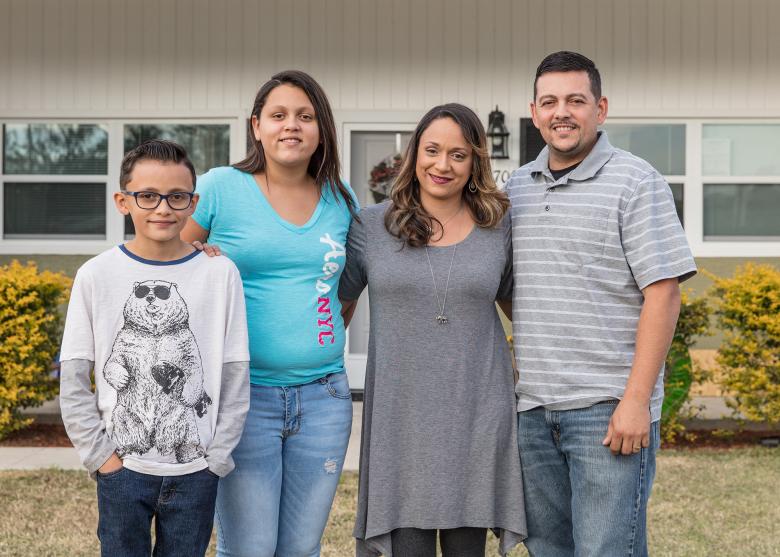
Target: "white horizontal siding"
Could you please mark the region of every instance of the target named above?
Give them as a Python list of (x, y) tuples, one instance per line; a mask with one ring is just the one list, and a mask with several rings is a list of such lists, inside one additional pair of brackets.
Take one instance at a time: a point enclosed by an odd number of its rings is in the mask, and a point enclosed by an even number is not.
[(579, 50), (593, 58), (602, 71), (612, 115), (636, 117), (664, 115), (690, 117), (780, 116), (780, 37), (772, 25), (780, 19), (780, 2), (773, 0), (463, 0), (105, 0), (0, 0), (0, 116), (238, 116), (249, 111), (256, 88), (276, 70), (294, 67), (309, 71), (324, 85), (337, 111), (422, 111), (437, 103), (456, 100), (476, 108), (483, 116), (498, 103), (512, 121), (527, 114), (534, 68), (546, 53), (564, 48)]

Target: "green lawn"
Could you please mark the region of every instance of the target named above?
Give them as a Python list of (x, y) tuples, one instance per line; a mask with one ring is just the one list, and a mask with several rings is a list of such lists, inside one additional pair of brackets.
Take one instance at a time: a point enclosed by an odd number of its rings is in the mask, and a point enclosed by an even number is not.
[[(650, 553), (654, 556), (709, 556), (780, 555), (780, 449), (755, 448), (750, 449), (683, 451), (663, 451), (659, 457), (658, 472), (649, 511)], [(0, 556), (77, 556), (98, 554), (94, 484), (83, 472), (47, 470), (43, 471), (0, 471)], [(354, 554), (354, 545), (350, 536), (357, 488), (356, 474), (344, 474), (323, 544), (323, 557), (342, 557)], [(496, 555), (496, 542), (492, 539), (488, 555)], [(513, 552), (513, 557), (527, 554), (521, 549)]]

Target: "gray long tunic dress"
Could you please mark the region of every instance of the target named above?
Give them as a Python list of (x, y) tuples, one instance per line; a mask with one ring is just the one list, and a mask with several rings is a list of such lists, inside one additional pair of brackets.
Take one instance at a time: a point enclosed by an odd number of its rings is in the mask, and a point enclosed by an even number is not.
[(346, 267), (341, 278), (339, 297), (354, 301), (367, 285), (370, 299), (370, 333), (366, 374), (357, 517), (354, 531), (358, 556), (392, 555), (390, 532), (398, 528), (446, 529), (461, 527), (485, 527), (500, 530), (502, 555), (525, 537), (526, 529), (520, 462), (516, 439), (516, 419), (511, 358), (494, 301), (512, 298), (511, 227), (508, 216), (495, 230), (476, 227), (458, 246), (453, 259), (453, 247), (428, 247), (439, 296), (443, 298), (448, 271), (453, 260), (445, 311), (450, 323), (441, 326), (436, 320), (439, 310), (425, 249), (405, 247), (383, 227), (387, 203), (364, 209), (352, 225), (348, 238)]

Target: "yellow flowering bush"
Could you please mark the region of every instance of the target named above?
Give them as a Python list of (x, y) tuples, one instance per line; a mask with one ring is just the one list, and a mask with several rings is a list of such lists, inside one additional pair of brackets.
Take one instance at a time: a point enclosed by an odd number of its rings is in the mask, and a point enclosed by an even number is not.
[(692, 384), (701, 378), (695, 369), (689, 351), (696, 337), (709, 334), (709, 320), (711, 311), (705, 298), (692, 298), (687, 293), (682, 292), (680, 312), (675, 332), (666, 360), (664, 380), (664, 398), (661, 419), (661, 435), (665, 441), (672, 441), (682, 434), (684, 429), (680, 419), (680, 412), (689, 395)]
[(720, 370), (720, 382), (724, 392), (730, 393), (726, 404), (750, 421), (780, 422), (780, 271), (769, 265), (748, 264), (738, 268), (732, 278), (715, 278), (712, 293), (716, 306), (715, 312), (720, 328), (724, 330), (725, 338), (718, 352), (717, 360)]
[(30, 419), (24, 419), (18, 411), (22, 408), (39, 405), (55, 396), (58, 390), (57, 379), (50, 374), (51, 364), (59, 348), (62, 320), (58, 306), (66, 300), (72, 280), (62, 274), (45, 271), (40, 273), (34, 264), (21, 265), (17, 260), (8, 265), (0, 267), (0, 438), (29, 424)]

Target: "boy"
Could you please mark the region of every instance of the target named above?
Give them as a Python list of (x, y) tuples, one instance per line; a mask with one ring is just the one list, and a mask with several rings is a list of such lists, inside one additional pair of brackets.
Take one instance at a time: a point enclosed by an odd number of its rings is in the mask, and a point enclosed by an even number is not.
[[(132, 217), (136, 238), (88, 260), (76, 274), (67, 315), (61, 353), (61, 404), (63, 421), (84, 465), (97, 481), (99, 519), (98, 534), (103, 556), (148, 556), (151, 552), (150, 520), (155, 517), (155, 555), (204, 555), (211, 535), (218, 478), (233, 470), (231, 452), (239, 441), (249, 404), (247, 329), (243, 292), (238, 271), (229, 258), (208, 258), (180, 239), (180, 232), (197, 205), (194, 168), (182, 146), (169, 141), (149, 140), (126, 154), (121, 165), (120, 191), (113, 195), (118, 212)], [(91, 390), (90, 373), (94, 365), (95, 393)]]

